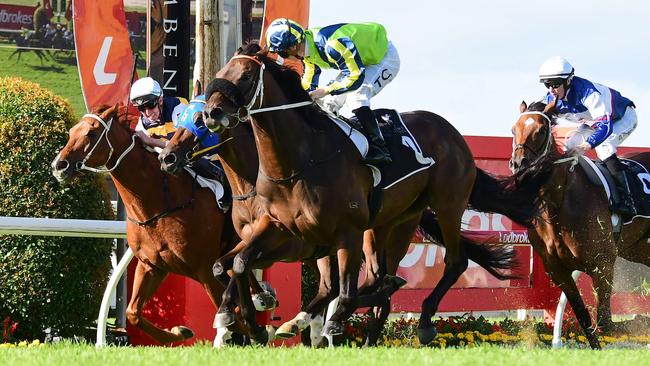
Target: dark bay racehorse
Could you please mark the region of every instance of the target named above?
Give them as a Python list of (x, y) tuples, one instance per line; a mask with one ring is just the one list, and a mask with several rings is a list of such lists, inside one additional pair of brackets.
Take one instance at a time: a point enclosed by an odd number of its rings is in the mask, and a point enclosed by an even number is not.
[[(52, 163), (53, 175), (61, 181), (71, 178), (83, 169), (98, 172), (109, 172), (127, 211), (127, 237), (129, 246), (138, 260), (134, 278), (132, 296), (127, 309), (127, 316), (130, 323), (144, 331), (157, 341), (163, 343), (183, 341), (193, 336), (193, 331), (183, 326), (177, 326), (169, 330), (159, 328), (143, 317), (142, 308), (170, 272), (189, 277), (201, 283), (216, 308), (221, 302), (224, 286), (212, 275), (212, 266), (215, 260), (239, 241), (232, 227), (230, 219), (217, 205), (214, 195), (209, 189), (200, 187), (188, 173), (173, 178), (160, 171), (157, 155), (146, 151), (130, 131), (124, 107), (113, 106), (101, 108), (83, 117), (70, 131), (69, 140)], [(234, 327), (239, 333), (246, 334), (239, 320)], [(101, 166), (111, 167), (108, 169), (95, 169)]]
[[(223, 131), (221, 137), (225, 142), (219, 148), (219, 154), (227, 173), (235, 198), (233, 205), (233, 220), (242, 237), (248, 237), (256, 214), (264, 211), (254, 208), (258, 207), (254, 185), (258, 170), (257, 152), (250, 124), (239, 124), (234, 127)], [(513, 252), (507, 248), (484, 245), (478, 245), (470, 240), (461, 238), (467, 257), (458, 272), (447, 272), (432, 293), (431, 311), (434, 315), (439, 303), (446, 292), (456, 281), (467, 266), (467, 258), (478, 263), (502, 281), (513, 277), (499, 271), (510, 269), (514, 266)], [(360, 292), (372, 296), (372, 290), (378, 290), (379, 296), (373, 298), (375, 304), (380, 302), (379, 320), (370, 322), (368, 332), (368, 344), (374, 344), (380, 335), (383, 323), (390, 311), (390, 295), (397, 287), (390, 287), (392, 279), (388, 280), (384, 279), (384, 286), (379, 290), (377, 282), (379, 275), (375, 272), (382, 272), (390, 276), (396, 274), (399, 263), (411, 242), (400, 240), (399, 245), (392, 246), (389, 250), (398, 250), (397, 254), (385, 251), (378, 257), (383, 258), (385, 268), (367, 268), (366, 280), (360, 288)], [(330, 259), (326, 256), (318, 266), (321, 276), (318, 294), (305, 310), (289, 322), (285, 322), (276, 332), (276, 336), (289, 337), (295, 335), (309, 324), (312, 328), (312, 341), (316, 338), (313, 332), (321, 328), (314, 322), (323, 321), (319, 315), (337, 293), (336, 272), (330, 272)], [(204, 151), (208, 147), (202, 145), (200, 141), (206, 141), (205, 130), (198, 130), (194, 127), (187, 129), (180, 126), (168, 145), (159, 156), (163, 170), (175, 173), (193, 159), (193, 152)], [(443, 245), (439, 226), (434, 214), (426, 211), (419, 224), (424, 230), (438, 245)], [(364, 237), (364, 251), (367, 256), (374, 256), (374, 231), (368, 231)], [(473, 195), (489, 194), (491, 193), (474, 191)], [(360, 296), (362, 303), (371, 304), (373, 301), (364, 302), (364, 296)], [(483, 179), (484, 173), (479, 175), (479, 179)], [(513, 209), (511, 213), (518, 214)]]
[[(252, 235), (234, 261), (234, 280), (241, 281), (239, 274), (263, 261), (279, 261), (294, 254), (276, 250), (282, 243), (270, 239), (268, 233), (280, 225), (310, 245), (316, 245), (312, 252), (322, 249), (329, 254), (336, 253), (339, 267), (339, 306), (324, 330), (330, 335), (342, 332), (342, 324), (357, 306), (357, 281), (361, 258), (363, 236), (366, 229), (373, 227), (377, 253), (392, 251), (390, 256), (402, 258), (424, 211), (428, 206), (436, 213), (442, 239), (447, 249), (445, 257), (446, 271), (453, 272), (461, 268), (466, 255), (460, 243), (460, 222), (476, 180), (477, 170), (468, 147), (461, 135), (443, 118), (432, 113), (422, 111), (403, 113), (402, 118), (422, 148), (424, 156), (432, 156), (437, 160), (435, 165), (404, 180), (383, 192), (383, 206), (379, 212), (373, 212), (368, 199), (372, 190), (372, 177), (369, 169), (360, 163), (360, 154), (339, 128), (318, 108), (313, 105), (295, 72), (282, 69), (257, 48), (248, 46), (242, 53), (233, 57), (207, 88), (206, 123), (232, 127), (232, 121), (246, 121), (251, 113), (257, 113), (251, 121), (260, 161), (256, 185), (257, 194), (267, 219), (254, 222)], [(431, 297), (424, 301), (419, 330), (425, 344), (436, 334), (431, 321)], [(243, 296), (242, 311), (245, 317), (249, 305)], [(230, 301), (226, 294), (222, 308)], [(376, 255), (369, 262), (380, 262)], [(259, 109), (251, 111), (254, 104)], [(240, 284), (240, 290), (248, 287)]]
[[(650, 265), (650, 246), (646, 243), (650, 232), (650, 220), (637, 218), (623, 227), (619, 241), (612, 236), (613, 227), (607, 198), (604, 189), (591, 183), (584, 170), (578, 166), (572, 167), (573, 159), (567, 159), (558, 151), (552, 132), (554, 102), (548, 105), (536, 102), (529, 107), (523, 101), (520, 107), (521, 115), (511, 130), (514, 135), (513, 152), (510, 164), (520, 189), (528, 191), (532, 199), (541, 199), (544, 207), (542, 216), (528, 232), (531, 244), (543, 260), (545, 267), (555, 284), (559, 286), (565, 294), (592, 348), (599, 348), (590, 316), (571, 275), (574, 270), (582, 271), (591, 276), (598, 297), (597, 324), (607, 330), (612, 328), (610, 305), (615, 258), (619, 256), (631, 261)], [(650, 153), (641, 153), (627, 156), (648, 168), (650, 164)]]

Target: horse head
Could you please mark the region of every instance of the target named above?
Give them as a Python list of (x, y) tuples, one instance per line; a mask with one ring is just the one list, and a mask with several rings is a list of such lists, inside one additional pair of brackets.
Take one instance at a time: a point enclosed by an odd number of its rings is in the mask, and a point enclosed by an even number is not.
[(251, 43), (239, 48), (235, 54), (223, 68), (217, 72), (216, 78), (209, 83), (206, 89), (206, 106), (204, 112), (204, 120), (207, 126), (213, 129), (229, 128), (248, 119), (248, 113), (255, 103), (262, 104), (263, 75), (264, 65), (262, 58), (264, 53), (257, 44)]
[[(103, 106), (88, 114), (84, 115), (78, 123), (70, 129), (68, 142), (59, 152), (51, 165), (53, 175), (61, 182), (73, 177), (82, 170), (87, 170), (95, 172), (109, 172), (116, 168), (120, 161), (133, 147), (135, 143), (134, 137), (131, 138), (131, 145), (123, 148), (124, 143), (118, 140), (120, 136), (124, 140), (128, 139), (129, 133), (127, 128), (122, 129), (124, 134), (114, 134), (113, 122), (123, 116), (119, 111), (125, 112), (126, 108), (119, 105), (111, 107)], [(119, 157), (113, 152), (117, 149), (124, 149)], [(113, 167), (109, 169), (98, 169), (98, 167), (107, 166), (112, 163)]]
[(511, 158), (509, 162), (510, 169), (513, 173), (517, 173), (527, 168), (535, 162), (555, 151), (554, 140), (552, 134), (552, 124), (553, 112), (556, 102), (555, 100), (547, 105), (537, 101), (529, 106), (523, 101), (520, 105), (520, 114), (518, 120), (512, 127), (513, 139), (513, 149)]
[(178, 174), (187, 165), (201, 156), (198, 151), (205, 148), (201, 143), (196, 126), (200, 124), (201, 116), (200, 112), (192, 113), (191, 122), (194, 126), (187, 125), (185, 119), (180, 119), (178, 127), (172, 138), (164, 149), (159, 153), (158, 158), (160, 162), (160, 166), (162, 171), (172, 174)]
[(312, 103), (308, 94), (302, 87), (300, 76), (295, 70), (289, 66), (282, 65), (268, 56), (268, 50), (263, 50), (256, 43), (249, 43), (239, 48), (235, 54), (223, 68), (216, 73), (216, 78), (209, 83), (206, 89), (206, 106), (204, 112), (204, 120), (207, 126), (212, 129), (231, 128), (242, 122), (248, 121), (251, 115), (267, 111), (294, 108)]

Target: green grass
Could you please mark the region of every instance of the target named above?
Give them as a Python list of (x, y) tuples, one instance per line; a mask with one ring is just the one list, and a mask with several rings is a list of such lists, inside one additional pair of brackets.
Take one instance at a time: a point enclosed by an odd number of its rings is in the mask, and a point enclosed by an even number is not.
[(169, 365), (238, 365), (271, 366), (304, 365), (314, 366), (325, 365), (352, 365), (356, 366), (371, 365), (442, 365), (446, 366), (459, 365), (591, 365), (650, 365), (650, 353), (646, 350), (626, 350), (618, 349), (599, 351), (569, 349), (555, 350), (548, 349), (510, 348), (490, 346), (462, 349), (446, 349), (372, 348), (360, 349), (356, 348), (312, 349), (303, 347), (285, 348), (229, 348), (216, 350), (207, 345), (174, 348), (152, 347), (111, 347), (98, 350), (90, 345), (57, 344), (31, 348), (0, 348), (0, 365), (45, 365), (49, 366), (68, 365)]
[[(70, 102), (77, 117), (81, 117), (86, 111), (74, 52), (68, 52), (65, 57), (63, 52), (53, 60), (50, 58), (41, 62), (34, 52), (23, 52), (18, 62), (16, 54), (10, 60), (9, 57), (15, 50), (15, 46), (4, 43), (0, 43), (0, 77), (12, 76), (38, 83), (43, 87), (64, 98)], [(138, 75), (144, 75), (144, 69), (138, 68)]]
[(17, 61), (17, 54), (11, 59), (8, 57), (14, 52), (15, 48), (6, 44), (1, 44), (0, 53), (0, 77), (11, 76), (17, 77), (37, 83), (56, 94), (62, 96), (70, 102), (76, 114), (79, 116), (86, 112), (81, 89), (77, 67), (74, 58), (74, 53), (70, 53), (70, 58), (57, 57), (57, 62), (50, 59), (44, 60), (42, 64), (34, 52), (23, 52), (19, 61)]

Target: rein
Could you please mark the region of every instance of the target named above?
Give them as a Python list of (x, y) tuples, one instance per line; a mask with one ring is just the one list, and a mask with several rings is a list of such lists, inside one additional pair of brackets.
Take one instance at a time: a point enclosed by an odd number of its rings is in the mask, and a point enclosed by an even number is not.
[[(158, 220), (169, 215), (174, 212), (187, 208), (191, 206), (195, 200), (196, 196), (196, 172), (193, 178), (192, 183), (191, 198), (186, 202), (172, 208), (169, 208), (145, 220), (140, 221), (128, 216), (126, 218), (131, 222), (141, 227), (148, 226), (154, 223)], [(165, 173), (163, 176), (163, 193), (166, 197), (169, 192), (168, 176)]]
[(97, 173), (104, 173), (111, 172), (118, 167), (122, 160), (135, 146), (135, 135), (132, 135), (132, 141), (131, 143), (118, 158), (114, 166), (109, 169), (100, 169), (87, 166), (84, 164), (88, 161), (95, 149), (99, 144), (104, 136), (106, 136), (106, 141), (110, 149), (108, 157), (106, 161), (103, 165), (106, 166), (111, 158), (114, 151), (114, 149), (108, 137), (108, 132), (112, 126), (113, 118), (112, 118), (106, 123), (102, 118), (95, 114), (85, 114), (82, 118), (90, 117), (96, 120), (105, 128), (98, 139), (84, 159), (76, 164), (76, 170), (85, 170)]

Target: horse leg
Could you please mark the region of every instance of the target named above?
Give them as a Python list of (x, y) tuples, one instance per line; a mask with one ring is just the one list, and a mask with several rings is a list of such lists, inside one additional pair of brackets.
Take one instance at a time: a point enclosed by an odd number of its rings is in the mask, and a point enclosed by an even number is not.
[(592, 349), (601, 349), (593, 328), (590, 315), (579, 292), (578, 288), (571, 275), (571, 270), (564, 268), (561, 264), (550, 258), (541, 256), (545, 263), (545, 268), (555, 284), (563, 291), (569, 302), (578, 321), (581, 326)]
[[(444, 259), (445, 267), (443, 277), (434, 290), (423, 302), (418, 328), (418, 338), (422, 344), (427, 344), (435, 338), (437, 332), (432, 323), (431, 319), (444, 295), (466, 269), (468, 264), (467, 256), (461, 242), (461, 224), (462, 216), (467, 206), (472, 185), (466, 183), (464, 189), (456, 190), (441, 189), (430, 193), (430, 207), (436, 214), (440, 230), (441, 238), (446, 250)], [(473, 181), (469, 176), (464, 176), (456, 181), (459, 183)], [(431, 184), (434, 188), (442, 185), (436, 184)]]
[(226, 269), (232, 267), (232, 263), (236, 255), (242, 251), (248, 244), (248, 243), (242, 240), (235, 247), (225, 254), (216, 260), (213, 266), (213, 275), (216, 277), (222, 276), (226, 271)]
[[(364, 232), (363, 251), (365, 259), (365, 267), (366, 277), (363, 283), (359, 287), (358, 291), (360, 296), (367, 294), (375, 290), (378, 285), (379, 280), (382, 276), (379, 263), (377, 243), (375, 235), (375, 230), (367, 230)], [(382, 272), (385, 273), (385, 268)]]
[[(210, 272), (209, 269), (206, 273), (198, 275), (198, 278), (206, 291), (210, 299), (217, 309), (219, 308), (219, 304), (224, 292), (224, 286), (222, 282), (215, 279)], [(231, 338), (231, 331), (227, 328), (217, 328), (217, 334), (214, 341), (214, 346), (218, 348), (223, 346), (227, 340)], [(239, 317), (237, 317), (234, 324), (229, 328), (233, 331), (243, 334), (247, 334), (247, 329)]]
[(324, 328), (324, 334), (332, 336), (342, 334), (344, 329), (343, 325), (343, 321), (347, 320), (357, 307), (357, 284), (360, 267), (363, 233), (353, 231), (343, 237), (337, 251), (337, 255), (339, 271), (339, 302), (336, 310)]
[(338, 290), (338, 283), (337, 272), (332, 271), (332, 257), (321, 257), (316, 262), (320, 275), (319, 284), (319, 289), (316, 295), (307, 306), (305, 310), (299, 313), (291, 320), (283, 324), (276, 330), (275, 335), (278, 338), (289, 338), (297, 335), (299, 332), (304, 330), (307, 326), (311, 326), (313, 322), (318, 322), (322, 323), (323, 319), (322, 313), (329, 303), (335, 296)]
[(133, 290), (131, 299), (126, 311), (127, 318), (130, 324), (137, 327), (157, 341), (161, 343), (179, 342), (191, 338), (194, 334), (190, 329), (183, 326), (178, 326), (174, 327), (170, 330), (165, 330), (157, 327), (143, 317), (142, 310), (147, 301), (151, 298), (161, 283), (166, 278), (167, 273), (145, 264), (141, 261), (138, 261), (135, 272), (133, 283)]
[(391, 307), (390, 298), (386, 298), (384, 302), (381, 306), (378, 306), (373, 309), (373, 315), (370, 319), (367, 326), (367, 335), (365, 343), (366, 346), (376, 346), (379, 339), (385, 323), (390, 313)]
[[(601, 265), (589, 275), (592, 277), (594, 287), (596, 291), (598, 303), (597, 308), (597, 320), (596, 325), (601, 328), (606, 332), (610, 332), (614, 330), (615, 326), (612, 320), (611, 313), (611, 298), (613, 287), (614, 263), (606, 263)], [(612, 258), (616, 258), (613, 255)]]

